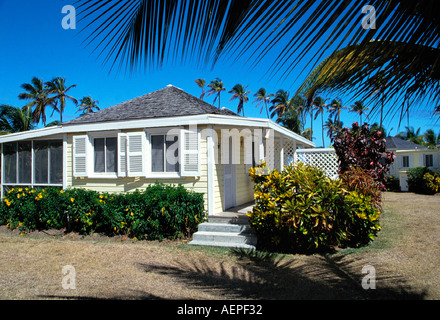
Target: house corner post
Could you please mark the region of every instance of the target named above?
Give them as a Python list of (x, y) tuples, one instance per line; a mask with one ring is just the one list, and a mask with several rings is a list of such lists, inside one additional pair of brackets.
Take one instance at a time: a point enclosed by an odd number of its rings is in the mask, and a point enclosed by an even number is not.
[(67, 134), (64, 134), (63, 137), (63, 190), (67, 189), (67, 161), (68, 155), (67, 151), (68, 143), (68, 139)]
[(284, 151), (284, 138), (285, 137), (281, 136), (280, 141), (280, 171), (283, 171), (284, 169), (285, 164)]
[(215, 193), (214, 186), (214, 170), (215, 160), (214, 155), (215, 151), (214, 136), (215, 132), (212, 126), (208, 126), (207, 135), (206, 137), (207, 141), (207, 188), (208, 210), (208, 216), (212, 216), (215, 215), (215, 198), (214, 191)]

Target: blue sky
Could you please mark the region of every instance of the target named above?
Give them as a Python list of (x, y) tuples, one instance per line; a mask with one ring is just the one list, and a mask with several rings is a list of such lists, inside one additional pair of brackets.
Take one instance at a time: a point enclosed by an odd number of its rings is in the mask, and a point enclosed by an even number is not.
[[(0, 104), (10, 104), (18, 107), (25, 104), (16, 97), (23, 91), (19, 85), (30, 81), (35, 76), (47, 81), (57, 76), (66, 77), (67, 85), (76, 84), (76, 88), (72, 89), (71, 94), (78, 99), (89, 95), (99, 102), (100, 108), (105, 108), (165, 87), (170, 83), (195, 96), (200, 96), (200, 90), (193, 81), (198, 78), (205, 78), (208, 83), (217, 77), (222, 79), (228, 91), (237, 83), (248, 85), (248, 90), (252, 91), (250, 102), (245, 105), (245, 112), (247, 117), (265, 117), (265, 113), (261, 115), (253, 103), (253, 95), (260, 87), (264, 87), (270, 92), (276, 92), (279, 88), (294, 92), (304, 78), (292, 75), (284, 83), (274, 79), (264, 79), (266, 66), (273, 57), (268, 56), (263, 64), (251, 70), (241, 63), (227, 63), (228, 59), (224, 59), (212, 70), (207, 67), (199, 67), (194, 63), (167, 65), (160, 70), (142, 74), (110, 73), (96, 54), (92, 54), (92, 48), (86, 48), (82, 43), (84, 36), (78, 33), (82, 25), (77, 23), (77, 30), (63, 30), (61, 23), (64, 16), (61, 11), (64, 5), (74, 4), (74, 0), (26, 0), (22, 1), (0, 0)], [(422, 127), (422, 132), (432, 127), (437, 133), (440, 129), (440, 124), (436, 124), (427, 112), (412, 112), (410, 126), (417, 128)], [(238, 101), (229, 101), (231, 95), (227, 91), (222, 94), (222, 106), (236, 111)], [(398, 133), (398, 119), (385, 119), (384, 124), (393, 136)], [(78, 117), (75, 106), (69, 103), (63, 116), (65, 122)], [(316, 146), (322, 146), (320, 123), (319, 117), (313, 125)], [(344, 111), (341, 118), (346, 126), (359, 119), (356, 115)], [(47, 112), (48, 122), (60, 119), (57, 113), (50, 119), (51, 111)], [(352, 104), (348, 97), (342, 97), (345, 106)], [(213, 96), (204, 99), (212, 104)], [(401, 127), (401, 132), (406, 124), (405, 120)], [(325, 145), (330, 144), (326, 137)], [(360, 12), (360, 22), (363, 17)], [(376, 117), (372, 121), (379, 121)]]

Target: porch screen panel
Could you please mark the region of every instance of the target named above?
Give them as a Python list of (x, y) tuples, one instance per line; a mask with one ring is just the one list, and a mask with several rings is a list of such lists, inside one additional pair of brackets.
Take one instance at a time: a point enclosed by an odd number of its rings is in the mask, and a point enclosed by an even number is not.
[(34, 178), (36, 184), (47, 184), (48, 182), (48, 141), (34, 141)]
[(32, 159), (31, 154), (32, 144), (29, 140), (29, 142), (22, 142), (18, 143), (18, 163), (19, 183), (22, 184), (30, 184), (31, 182), (31, 173), (32, 165), (31, 163)]
[(63, 145), (62, 141), (53, 141), (49, 143), (50, 161), (50, 184), (63, 184)]
[(4, 171), (4, 183), (14, 183), (14, 185), (17, 181), (17, 152), (16, 154), (17, 148), (17, 144), (15, 143), (5, 143), (3, 146)]

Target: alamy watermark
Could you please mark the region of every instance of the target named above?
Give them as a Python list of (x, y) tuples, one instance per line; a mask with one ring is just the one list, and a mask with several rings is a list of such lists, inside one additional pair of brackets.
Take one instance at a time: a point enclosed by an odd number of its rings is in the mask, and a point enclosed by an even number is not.
[(76, 10), (74, 6), (70, 5), (64, 5), (62, 9), (61, 13), (65, 15), (62, 20), (61, 24), (63, 29), (67, 30), (72, 29), (76, 29)]
[(76, 288), (76, 271), (74, 267), (70, 265), (67, 265), (62, 268), (62, 273), (64, 276), (62, 279), (62, 288), (65, 290), (75, 290)]
[(363, 6), (362, 13), (367, 15), (362, 19), (362, 26), (364, 30), (368, 30), (371, 29), (375, 30), (376, 28), (376, 11), (375, 7), (370, 5)]
[(374, 266), (368, 265), (363, 267), (362, 272), (363, 274), (367, 274), (363, 277), (362, 282), (362, 288), (365, 290), (372, 290), (376, 289), (376, 270)]
[[(61, 13), (66, 15), (63, 18), (61, 24), (64, 30), (76, 29), (76, 8), (72, 5), (65, 5), (62, 9)], [(363, 29), (368, 30), (372, 29), (375, 30), (376, 28), (376, 10), (374, 6), (369, 5), (365, 5), (362, 9), (362, 13), (366, 15), (365, 16), (362, 21), (362, 25)]]

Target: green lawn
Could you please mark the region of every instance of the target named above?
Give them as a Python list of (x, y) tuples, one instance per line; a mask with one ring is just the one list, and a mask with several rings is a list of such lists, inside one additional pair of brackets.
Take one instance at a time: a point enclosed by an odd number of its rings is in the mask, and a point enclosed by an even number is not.
[[(73, 235), (63, 238), (39, 233), (23, 236), (2, 227), (0, 231), (0, 299), (53, 299), (76, 298), (170, 299), (440, 299), (440, 279), (436, 268), (440, 260), (440, 197), (409, 194), (386, 193), (384, 205), (385, 213), (382, 218), (383, 229), (378, 238), (372, 245), (359, 249), (345, 249), (329, 255), (283, 255), (258, 252), (254, 253), (218, 248), (192, 247), (183, 242), (139, 242), (125, 241), (121, 238), (109, 239), (98, 237), (75, 239)], [(74, 266), (76, 273), (76, 290), (66, 290), (62, 288), (62, 268), (66, 265)], [(372, 265), (376, 271), (376, 290), (366, 290), (362, 289), (363, 266)]]

